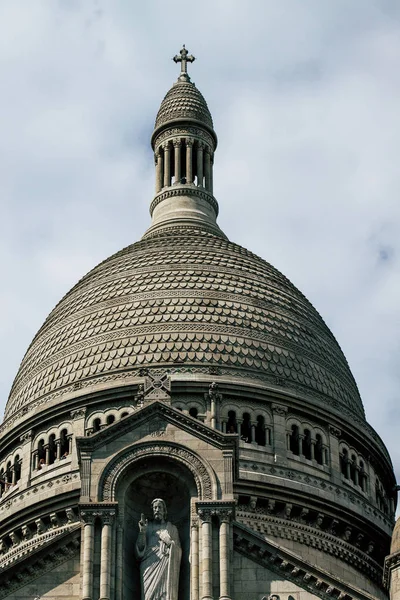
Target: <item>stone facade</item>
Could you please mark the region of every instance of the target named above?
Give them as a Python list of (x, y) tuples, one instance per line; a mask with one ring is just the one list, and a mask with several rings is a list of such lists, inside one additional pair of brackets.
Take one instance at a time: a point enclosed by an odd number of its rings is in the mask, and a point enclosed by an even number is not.
[(342, 351), (316, 310), (282, 274), (259, 258), (228, 240), (217, 224), (218, 204), (213, 195), (213, 168), (217, 139), (208, 107), (187, 73), (187, 62), (195, 60), (184, 50), (174, 59), (181, 64), (181, 75), (161, 104), (152, 140), (155, 159), (156, 192), (151, 207), (152, 223), (142, 240), (111, 257), (84, 277), (55, 308), (29, 347), (15, 380), (0, 433), (0, 599), (140, 600), (139, 560), (135, 552), (140, 517), (151, 519), (150, 506), (153, 498), (163, 498), (168, 506), (168, 520), (177, 528), (182, 549), (178, 600), (307, 600), (314, 598), (349, 600), (386, 599), (390, 580), (395, 591), (398, 574), (396, 549), (388, 556), (395, 509), (395, 480), (389, 455), (382, 441), (365, 419), (361, 398)]

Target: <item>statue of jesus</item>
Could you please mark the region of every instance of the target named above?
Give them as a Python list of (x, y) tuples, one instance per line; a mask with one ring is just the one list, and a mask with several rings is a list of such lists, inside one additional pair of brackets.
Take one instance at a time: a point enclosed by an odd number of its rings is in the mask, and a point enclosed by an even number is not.
[(180, 562), (182, 552), (177, 528), (167, 520), (167, 509), (164, 500), (157, 498), (152, 501), (153, 519), (149, 524), (143, 513), (138, 524), (139, 532), (136, 544), (136, 554), (140, 560), (141, 600), (177, 600), (178, 596)]

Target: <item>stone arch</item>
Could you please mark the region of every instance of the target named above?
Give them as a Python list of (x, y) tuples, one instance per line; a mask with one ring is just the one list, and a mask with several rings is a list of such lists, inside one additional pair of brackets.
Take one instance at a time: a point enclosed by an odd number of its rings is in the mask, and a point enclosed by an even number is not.
[(177, 462), (186, 467), (191, 473), (196, 484), (198, 497), (201, 500), (212, 500), (217, 499), (217, 492), (218, 488), (216, 478), (211, 468), (204, 459), (185, 447), (175, 443), (158, 441), (158, 443), (154, 442), (143, 443), (132, 446), (113, 458), (105, 468), (100, 478), (98, 490), (98, 495), (99, 501), (116, 501), (116, 489), (125, 472), (132, 467), (134, 463), (138, 463), (145, 458), (163, 458)]

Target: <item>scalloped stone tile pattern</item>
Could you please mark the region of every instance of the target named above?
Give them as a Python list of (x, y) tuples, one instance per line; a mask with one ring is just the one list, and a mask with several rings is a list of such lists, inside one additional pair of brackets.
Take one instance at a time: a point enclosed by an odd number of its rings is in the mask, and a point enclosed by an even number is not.
[(155, 129), (168, 122), (177, 119), (192, 119), (200, 122), (213, 129), (213, 123), (211, 115), (206, 102), (203, 96), (193, 83), (181, 82), (176, 82), (170, 90), (166, 94), (162, 102), (156, 118)]
[(359, 393), (345, 358), (333, 335), (308, 300), (275, 268), (238, 245), (206, 232), (192, 229), (176, 229), (146, 238), (117, 253), (93, 269), (65, 296), (48, 317), (27, 351), (13, 385), (6, 409), (6, 418), (28, 405), (78, 382), (91, 383), (100, 375), (133, 371), (143, 367), (170, 368), (182, 365), (192, 369), (219, 365), (250, 377), (261, 372), (279, 378), (285, 388), (300, 388), (326, 398), (326, 406), (335, 401), (363, 418), (364, 413)]

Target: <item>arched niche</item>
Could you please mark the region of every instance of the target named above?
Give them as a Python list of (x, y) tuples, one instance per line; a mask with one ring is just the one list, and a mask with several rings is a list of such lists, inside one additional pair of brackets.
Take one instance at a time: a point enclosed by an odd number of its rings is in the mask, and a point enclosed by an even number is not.
[(152, 515), (151, 502), (156, 498), (161, 498), (166, 502), (168, 513), (167, 519), (173, 523), (178, 529), (182, 548), (182, 555), (179, 585), (179, 600), (190, 600), (190, 567), (189, 562), (190, 540), (190, 528), (191, 512), (198, 493), (196, 482), (191, 471), (185, 465), (165, 456), (160, 459), (149, 456), (134, 462), (130, 467), (126, 468), (115, 489), (115, 498), (118, 503), (120, 535), (119, 543), (121, 544), (120, 553), (122, 557), (123, 593), (124, 598), (140, 598), (140, 579), (139, 562), (135, 555), (135, 548), (138, 531), (138, 523), (142, 513), (151, 521)]

